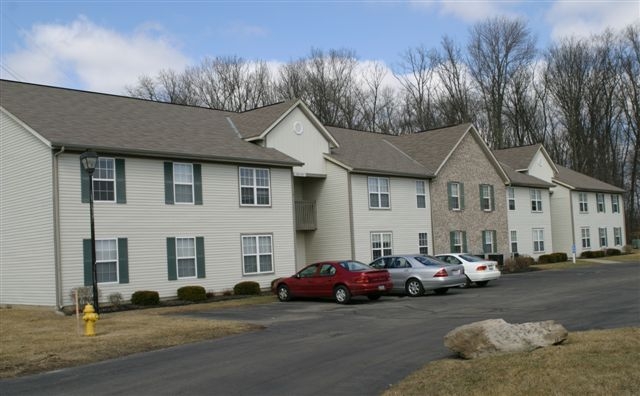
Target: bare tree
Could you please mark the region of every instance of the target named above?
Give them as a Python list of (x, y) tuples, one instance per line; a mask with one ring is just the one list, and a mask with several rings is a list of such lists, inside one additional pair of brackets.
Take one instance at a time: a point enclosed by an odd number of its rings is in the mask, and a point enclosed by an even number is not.
[(472, 100), (471, 93), (472, 89), (468, 80), (468, 70), (464, 61), (460, 47), (455, 44), (451, 38), (444, 36), (441, 42), (441, 51), (433, 51), (433, 61), (439, 81), (441, 94), (439, 100), (441, 118), (448, 125), (472, 121)]

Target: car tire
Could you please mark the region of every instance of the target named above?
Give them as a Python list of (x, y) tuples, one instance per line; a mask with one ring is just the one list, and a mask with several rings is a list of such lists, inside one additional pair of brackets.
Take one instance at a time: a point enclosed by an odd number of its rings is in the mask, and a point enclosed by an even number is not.
[(338, 286), (334, 289), (334, 297), (337, 303), (342, 304), (346, 304), (350, 301), (351, 297), (351, 294), (348, 288), (342, 285)]
[(469, 277), (465, 275), (466, 279), (466, 281), (464, 285), (460, 286), (462, 288), (467, 288), (471, 287), (472, 281), (468, 278)]
[(406, 282), (405, 289), (407, 295), (411, 297), (415, 297), (420, 296), (424, 294), (424, 289), (421, 281), (415, 278), (411, 278)]
[(282, 302), (286, 302), (291, 300), (291, 295), (289, 289), (286, 285), (282, 284), (277, 287), (277, 293), (278, 299)]
[(367, 296), (369, 300), (374, 301), (378, 300), (382, 297), (381, 296), (380, 294), (375, 294), (373, 295), (369, 295)]
[(449, 289), (450, 288), (439, 288), (434, 290), (435, 294), (442, 295), (447, 293)]
[(488, 281), (477, 281), (475, 282), (478, 287), (483, 287), (487, 285), (488, 283)]

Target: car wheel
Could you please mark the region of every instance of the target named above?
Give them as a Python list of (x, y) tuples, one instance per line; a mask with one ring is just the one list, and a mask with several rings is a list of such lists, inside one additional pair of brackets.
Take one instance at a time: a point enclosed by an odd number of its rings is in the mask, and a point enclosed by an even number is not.
[(421, 295), (424, 293), (424, 289), (421, 282), (418, 279), (412, 278), (407, 281), (405, 289), (406, 289), (406, 294), (412, 297), (416, 297)]
[(439, 289), (435, 289), (434, 292), (439, 295), (442, 295), (447, 293), (449, 289), (450, 288), (437, 288)]
[(488, 283), (488, 281), (477, 281), (475, 282), (478, 287), (483, 287), (487, 285)]
[(283, 284), (278, 286), (277, 291), (277, 295), (279, 300), (283, 302), (290, 301), (291, 297), (289, 289), (286, 285)]
[(460, 286), (462, 288), (467, 288), (471, 287), (472, 281), (468, 278), (469, 277), (465, 275), (466, 279), (466, 281), (464, 285)]
[(368, 295), (368, 299), (372, 301), (374, 301), (380, 299), (381, 295), (379, 294), (376, 294), (372, 295)]
[(344, 286), (340, 285), (341, 286), (337, 286), (334, 290), (334, 297), (337, 303), (341, 304), (345, 304), (349, 302), (351, 298), (351, 294), (348, 288)]

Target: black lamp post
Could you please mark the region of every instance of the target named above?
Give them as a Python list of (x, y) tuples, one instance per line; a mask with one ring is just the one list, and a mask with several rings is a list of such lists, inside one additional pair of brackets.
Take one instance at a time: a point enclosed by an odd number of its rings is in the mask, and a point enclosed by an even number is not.
[(80, 156), (80, 160), (84, 169), (89, 175), (89, 192), (90, 214), (91, 243), (92, 265), (92, 285), (93, 303), (95, 310), (95, 312), (99, 314), (98, 290), (97, 283), (96, 254), (95, 227), (94, 224), (94, 213), (93, 204), (94, 200), (93, 193), (93, 174), (95, 170), (98, 157), (97, 153), (92, 151), (82, 152)]

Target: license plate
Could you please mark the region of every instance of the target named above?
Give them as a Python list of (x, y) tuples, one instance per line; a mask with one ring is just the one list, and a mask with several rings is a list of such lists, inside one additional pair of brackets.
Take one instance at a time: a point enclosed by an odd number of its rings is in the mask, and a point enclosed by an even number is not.
[(494, 266), (493, 265), (489, 265), (488, 268), (490, 270), (494, 270)]
[(383, 285), (379, 285), (378, 288), (378, 290), (382, 290), (383, 292), (385, 290), (385, 286)]

